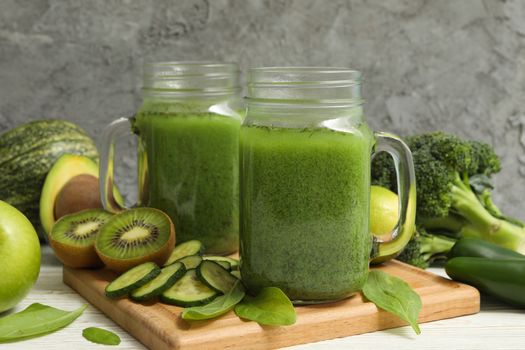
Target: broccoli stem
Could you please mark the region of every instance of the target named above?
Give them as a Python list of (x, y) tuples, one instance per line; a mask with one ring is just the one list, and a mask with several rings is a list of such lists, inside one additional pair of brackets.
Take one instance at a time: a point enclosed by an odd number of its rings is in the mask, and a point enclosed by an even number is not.
[(525, 254), (525, 230), (521, 227), (515, 225), (506, 221), (497, 219), (499, 223), (496, 230), (494, 230), (495, 226), (486, 227), (484, 228), (477, 225), (468, 224), (463, 227), (460, 233), (463, 237), (468, 237), (482, 239), (523, 254)]
[(493, 202), (491, 194), (489, 190), (485, 189), (481, 194), (478, 194), (478, 198), (489, 213), (496, 217), (500, 219), (511, 223), (517, 226), (524, 228), (525, 224), (521, 221), (515, 218), (509, 217), (504, 215), (494, 202)]
[(443, 234), (447, 236), (451, 236), (456, 237), (462, 228), (465, 224), (465, 220), (459, 216), (452, 214), (448, 216), (444, 217), (422, 218), (418, 218), (418, 224), (422, 226), (428, 230), (438, 230)]
[(422, 256), (425, 261), (430, 261), (434, 257), (447, 254), (452, 248), (456, 242), (456, 240), (451, 238), (439, 235), (431, 234), (425, 234), (420, 236), (420, 251)]
[(480, 238), (525, 254), (525, 229), (509, 222), (492, 216), (478, 199), (472, 190), (467, 180), (463, 181), (457, 173), (452, 185), (451, 191), (452, 197), (452, 207), (457, 214), (466, 219), (466, 223), (459, 232), (462, 236)]
[(491, 194), (489, 190), (485, 189), (482, 193), (478, 195), (480, 201), (489, 212), (490, 213), (495, 216), (499, 216), (498, 217), (503, 215), (501, 211), (492, 200), (492, 198)]

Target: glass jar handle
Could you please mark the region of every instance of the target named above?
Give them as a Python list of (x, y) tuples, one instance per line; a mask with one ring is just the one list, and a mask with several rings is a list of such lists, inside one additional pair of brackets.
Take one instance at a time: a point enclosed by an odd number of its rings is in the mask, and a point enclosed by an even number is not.
[(100, 187), (100, 194), (102, 203), (105, 210), (115, 213), (127, 208), (120, 204), (114, 199), (115, 188), (114, 185), (114, 164), (115, 142), (119, 136), (128, 135), (130, 134), (130, 118), (120, 118), (107, 125), (104, 129), (101, 136), (99, 145), (100, 165), (99, 171)]
[(393, 157), (397, 180), (397, 185), (399, 201), (399, 220), (391, 235), (392, 239), (388, 241), (383, 242), (374, 237), (374, 246), (371, 263), (380, 263), (392, 259), (404, 248), (411, 238), (415, 230), (416, 198), (416, 182), (413, 161), (411, 152), (408, 146), (397, 136), (387, 133), (380, 132), (375, 134), (377, 142), (375, 151), (372, 155), (372, 159), (378, 152), (387, 152)]

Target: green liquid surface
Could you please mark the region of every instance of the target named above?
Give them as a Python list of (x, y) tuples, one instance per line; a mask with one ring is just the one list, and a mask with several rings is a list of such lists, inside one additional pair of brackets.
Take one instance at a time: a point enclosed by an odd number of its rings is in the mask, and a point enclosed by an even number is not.
[(143, 184), (141, 189), (143, 204), (163, 210), (173, 219), (176, 231), (176, 239), (178, 243), (193, 239), (197, 239), (204, 243), (207, 253), (228, 254), (238, 250), (239, 212), (239, 182), (238, 177), (240, 120), (211, 113), (153, 113), (146, 109), (137, 115), (135, 127), (139, 135), (139, 165)]
[(363, 124), (349, 133), (340, 132), (326, 129), (296, 129), (243, 126), (241, 130), (241, 275), (249, 290), (254, 293), (266, 286), (280, 287), (293, 301), (315, 302), (342, 299), (361, 289), (367, 276), (371, 243), (369, 231), (370, 161), (372, 136), (367, 126)]

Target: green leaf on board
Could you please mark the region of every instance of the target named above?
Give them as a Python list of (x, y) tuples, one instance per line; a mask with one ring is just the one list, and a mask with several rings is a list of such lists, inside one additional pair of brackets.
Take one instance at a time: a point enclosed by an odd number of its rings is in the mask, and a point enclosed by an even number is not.
[(5, 342), (10, 342), (38, 336), (50, 333), (66, 326), (80, 316), (87, 307), (87, 304), (73, 311), (66, 311), (58, 309), (38, 303), (33, 303), (25, 309), (19, 312), (0, 318), (0, 343)]
[(235, 312), (239, 317), (257, 322), (262, 325), (270, 325), (274, 326), (289, 325), (296, 323), (296, 312), (291, 302), (284, 292), (278, 288), (274, 287), (268, 287), (261, 290), (257, 296), (253, 297), (246, 295), (242, 301), (235, 306)]
[(422, 305), (419, 295), (404, 281), (399, 278), (378, 270), (370, 270), (367, 281), (362, 291), (366, 298), (380, 308), (395, 315), (408, 322), (412, 327), (416, 334), (420, 334), (421, 332), (417, 321)]
[(245, 294), (244, 288), (239, 280), (237, 281), (229, 292), (222, 296), (216, 298), (206, 305), (186, 308), (182, 311), (182, 318), (186, 320), (203, 320), (217, 317), (231, 310), (244, 298)]
[(84, 338), (91, 342), (104, 345), (119, 345), (121, 341), (120, 337), (116, 334), (110, 331), (101, 328), (95, 327), (88, 327), (83, 330), (82, 335)]

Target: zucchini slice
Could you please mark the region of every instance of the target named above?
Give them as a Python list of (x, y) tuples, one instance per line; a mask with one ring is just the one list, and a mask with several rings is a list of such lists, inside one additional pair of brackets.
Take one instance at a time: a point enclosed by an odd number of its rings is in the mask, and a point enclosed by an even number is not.
[(241, 279), (241, 275), (239, 270), (232, 270), (234, 271), (230, 271), (230, 275), (231, 274), (236, 277), (236, 278)]
[(219, 294), (200, 281), (196, 274), (196, 269), (191, 269), (186, 271), (183, 277), (177, 281), (174, 285), (165, 291), (160, 296), (160, 300), (165, 303), (185, 307), (197, 306), (205, 304), (216, 298)]
[(144, 285), (132, 291), (130, 295), (131, 299), (138, 301), (144, 301), (152, 299), (157, 296), (172, 286), (184, 275), (186, 270), (185, 266), (181, 263), (178, 262), (163, 268), (158, 276)]
[(196, 273), (200, 280), (215, 291), (225, 294), (232, 289), (233, 286), (238, 279), (216, 262), (211, 260), (205, 260), (196, 268)]
[[(239, 268), (239, 260), (228, 257), (220, 256), (210, 255), (208, 256), (204, 256), (203, 259), (206, 260), (211, 260), (217, 262), (225, 262), (229, 263), (230, 267), (230, 270), (238, 270)], [(221, 266), (225, 267), (222, 263)]]
[(170, 256), (164, 265), (165, 266), (169, 265), (186, 256), (195, 255), (201, 255), (204, 251), (204, 246), (200, 241), (196, 240), (191, 240), (180, 244), (175, 247)]
[(136, 289), (144, 285), (158, 276), (161, 272), (160, 268), (153, 262), (147, 262), (134, 267), (129, 270), (108, 284), (105, 289), (105, 294), (109, 297), (114, 298), (126, 295), (131, 291)]
[(187, 256), (180, 259), (176, 262), (180, 262), (185, 265), (186, 270), (198, 268), (196, 267), (199, 266), (203, 259), (200, 255), (190, 255), (192, 256)]
[(225, 261), (217, 260), (218, 261), (214, 261), (217, 263), (222, 266), (222, 267), (228, 271), (231, 271), (231, 266), (229, 262)]

